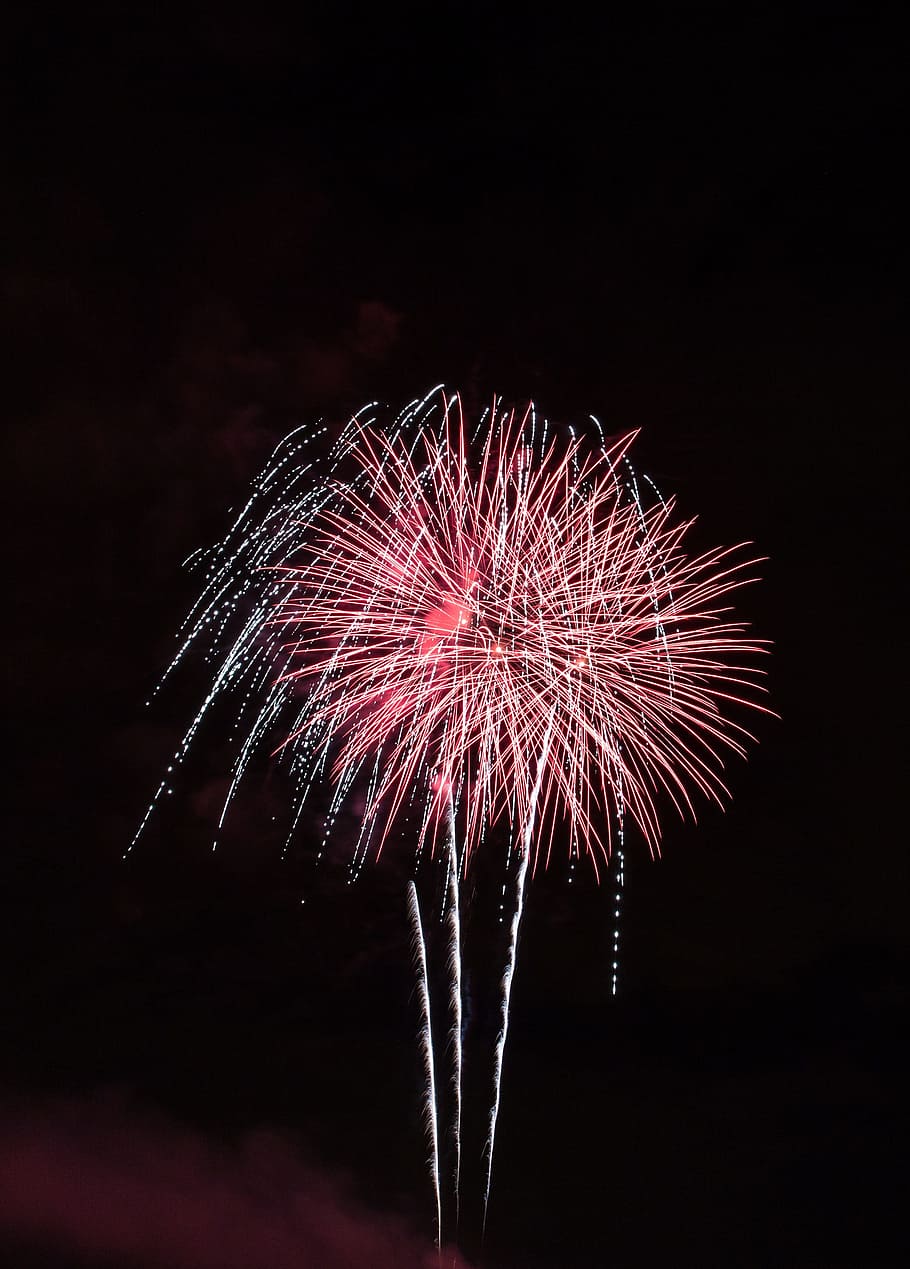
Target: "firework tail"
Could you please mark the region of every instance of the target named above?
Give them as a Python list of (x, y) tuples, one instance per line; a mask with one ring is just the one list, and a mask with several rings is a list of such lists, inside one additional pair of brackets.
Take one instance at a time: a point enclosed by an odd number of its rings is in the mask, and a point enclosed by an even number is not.
[(453, 1056), (453, 1068), (452, 1081), (455, 1104), (453, 1120), (453, 1132), (455, 1151), (454, 1181), (456, 1233), (458, 1228), (460, 1208), (462, 1085), (463, 1054), (462, 961), (459, 890), (460, 886), (460, 873), (456, 842), (456, 831), (453, 802), (450, 796), (448, 810), (450, 852), (449, 891), (449, 973), (451, 1022), (450, 1043)]
[(442, 1247), (442, 1235), (441, 1190), (439, 1168), (438, 1117), (428, 975), (426, 950), (416, 885), (412, 880), (408, 888), (408, 904), (413, 932), (413, 951), (420, 995), (423, 1020), (420, 1036), (421, 1047), (423, 1051), (426, 1081), (425, 1118), (430, 1148), (429, 1162), (436, 1201), (437, 1235), (437, 1246)]
[(509, 1023), (511, 991), (517, 953), (519, 930), (524, 907), (524, 892), (531, 850), (531, 845), (536, 819), (537, 804), (544, 776), (555, 719), (555, 707), (551, 714), (538, 760), (535, 784), (531, 794), (521, 848), (521, 855), (516, 886), (516, 896), (511, 922), (509, 946), (506, 966), (502, 981), (501, 1023), (494, 1056), (494, 1099), (490, 1115), (486, 1151), (487, 1163), (484, 1196), (482, 1231), (485, 1232), (491, 1183), (495, 1135), (500, 1104), (502, 1068)]

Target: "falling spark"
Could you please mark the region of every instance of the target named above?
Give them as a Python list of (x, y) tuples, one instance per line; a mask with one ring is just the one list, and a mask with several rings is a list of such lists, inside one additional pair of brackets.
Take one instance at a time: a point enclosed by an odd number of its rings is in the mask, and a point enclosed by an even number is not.
[(413, 950), (420, 994), (422, 1021), (420, 1043), (424, 1059), (426, 1085), (425, 1120), (430, 1149), (429, 1165), (434, 1188), (436, 1207), (437, 1247), (442, 1245), (442, 1213), (439, 1162), (438, 1113), (435, 1074), (426, 950), (416, 885), (412, 880), (408, 887), (408, 904), (413, 934)]
[(458, 1228), (460, 1205), (463, 1044), (462, 969), (461, 926), (459, 890), (459, 870), (453, 802), (449, 800), (450, 857), (449, 872), (449, 953), (448, 961), (451, 1022), (450, 1040), (453, 1057), (452, 1085), (454, 1100), (454, 1108), (452, 1128), (455, 1151), (454, 1185), (456, 1220), (456, 1233)]
[(537, 804), (549, 751), (555, 717), (555, 709), (547, 729), (537, 764), (537, 777), (532, 793), (530, 809), (523, 837), (516, 888), (516, 899), (512, 914), (508, 955), (502, 985), (500, 1028), (494, 1054), (494, 1100), (490, 1115), (486, 1152), (487, 1161), (483, 1211), (483, 1229), (485, 1233), (491, 1183), (495, 1137), (501, 1098), (502, 1067), (509, 1026), (512, 985), (517, 955), (519, 931), (524, 908), (525, 885), (536, 817)]

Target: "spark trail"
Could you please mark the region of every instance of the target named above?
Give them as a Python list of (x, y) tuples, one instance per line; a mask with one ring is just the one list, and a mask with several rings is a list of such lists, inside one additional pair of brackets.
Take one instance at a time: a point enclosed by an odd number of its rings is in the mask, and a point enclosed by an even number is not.
[(437, 1245), (442, 1246), (442, 1208), (439, 1162), (438, 1106), (436, 1092), (434, 1056), (426, 949), (416, 885), (412, 880), (408, 887), (408, 904), (413, 934), (413, 951), (417, 973), (423, 1023), (420, 1034), (420, 1040), (425, 1066), (426, 1088), (425, 1119), (430, 1149), (429, 1163), (435, 1196), (436, 1210)]
[(453, 1059), (452, 1086), (454, 1101), (452, 1132), (455, 1151), (454, 1181), (455, 1223), (457, 1234), (460, 1212), (463, 1045), (462, 962), (460, 900), (460, 879), (453, 802), (449, 799), (450, 860), (449, 865), (449, 950), (448, 964), (451, 1021), (450, 1042)]
[(497, 1040), (494, 1057), (494, 1100), (490, 1115), (486, 1152), (487, 1161), (483, 1208), (483, 1229), (485, 1233), (491, 1183), (495, 1137), (501, 1098), (501, 1083), (504, 1054), (508, 1033), (512, 984), (516, 961), (520, 926), (524, 908), (525, 884), (536, 817), (537, 802), (548, 757), (555, 716), (554, 711), (544, 737), (543, 746), (537, 762), (537, 776), (532, 793), (529, 812), (522, 841), (514, 907), (511, 920), (508, 956), (502, 983), (500, 1030)]

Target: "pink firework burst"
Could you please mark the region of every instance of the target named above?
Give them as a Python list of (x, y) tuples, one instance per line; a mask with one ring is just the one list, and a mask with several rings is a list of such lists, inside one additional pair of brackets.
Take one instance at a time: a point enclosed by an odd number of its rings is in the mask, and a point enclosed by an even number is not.
[(517, 835), (536, 817), (533, 864), (550, 858), (556, 825), (565, 821), (572, 856), (588, 855), (598, 869), (625, 815), (636, 822), (653, 852), (659, 848), (659, 796), (694, 814), (694, 797), (724, 798), (723, 756), (743, 752), (749, 733), (735, 717), (744, 705), (759, 709), (756, 656), (763, 648), (729, 612), (729, 595), (750, 581), (753, 562), (737, 547), (688, 556), (683, 544), (690, 522), (676, 520), (672, 503), (643, 504), (624, 464), (634, 433), (610, 444), (547, 432), (532, 410), (488, 413), (478, 437), (469, 438), (460, 398), (439, 393), (434, 424), (383, 432), (359, 421), (349, 443), (356, 475), (333, 483), (325, 505), (311, 518), (286, 563), (270, 617), (290, 661), (283, 682), (305, 687), (306, 706), (285, 745), (302, 745), (316, 763), (331, 751), (336, 788), (346, 787), (358, 772), (371, 770), (364, 818), (380, 849), (401, 817), (417, 818), (421, 838), (435, 839), (455, 815), (465, 865), (491, 825), (505, 818)]
[[(385, 425), (368, 406), (327, 446), (324, 428), (298, 429), (278, 447), (224, 539), (208, 555), (204, 587), (186, 622), (173, 669), (193, 645), (205, 645), (213, 679), (135, 836), (140, 835), (214, 705), (226, 695), (238, 702), (233, 733), (239, 739), (222, 821), (255, 753), (275, 749), (291, 776), (294, 834), (312, 788), (333, 773), (323, 847), (347, 802), (357, 811), (352, 873), (401, 826), (446, 858), (448, 1044), (436, 1063), (426, 938), (415, 881), (407, 888), (421, 1001), (427, 1132), (438, 1241), (442, 1241), (446, 1142), (450, 1142), (456, 1230), (460, 1199), (464, 994), (462, 970), (461, 886), (466, 868), (492, 825), (505, 822), (517, 864), (493, 1060), (492, 1101), (484, 1144), (483, 1223), (487, 1213), (513, 983), (528, 872), (551, 857), (560, 823), (571, 859), (589, 857), (597, 873), (616, 848), (614, 919), (620, 917), (624, 822), (634, 820), (653, 853), (659, 849), (661, 800), (693, 815), (698, 798), (724, 801), (724, 757), (746, 752), (746, 709), (760, 710), (762, 645), (730, 611), (730, 596), (751, 580), (754, 562), (742, 547), (689, 554), (684, 545), (689, 526), (655, 492), (645, 500), (627, 455), (633, 435), (608, 443), (594, 419), (584, 433), (550, 428), (529, 405), (522, 413), (492, 406), (469, 432), (459, 397), (438, 388)], [(450, 1134), (442, 1137), (436, 1069), (449, 1064)], [(616, 992), (619, 927), (613, 933), (612, 990)]]

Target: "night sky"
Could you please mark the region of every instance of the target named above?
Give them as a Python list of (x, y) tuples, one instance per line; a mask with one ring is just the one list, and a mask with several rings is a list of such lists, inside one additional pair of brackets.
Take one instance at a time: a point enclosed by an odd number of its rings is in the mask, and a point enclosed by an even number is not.
[[(367, 399), (400, 404), (443, 381), (480, 406), (497, 393), (563, 421), (595, 412), (613, 433), (641, 428), (634, 460), (697, 521), (695, 543), (751, 541), (768, 562), (738, 606), (773, 647), (769, 684), (779, 720), (761, 720), (750, 761), (730, 766), (731, 805), (683, 825), (668, 808), (661, 861), (631, 842), (618, 1000), (610, 999), (611, 896), (558, 868), (532, 885), (518, 962), (487, 1242), (480, 1253), (475, 1141), (461, 1245), (468, 1262), (496, 1269), (602, 1266), (899, 1266), (907, 1255), (903, 1029), (910, 963), (902, 748), (904, 475), (900, 456), (907, 415), (906, 59), (895, 25), (861, 5), (623, 7), (594, 24), (569, 8), (511, 19), (489, 7), (404, 11), (299, 5), (294, 15), (214, 2), (165, 16), (157, 4), (74, 5), (66, 15), (25, 4), (4, 25), (5, 140), (0, 221), (6, 539), (5, 710), (9, 730), (0, 930), (0, 1253), (11, 1266), (257, 1269), (421, 1264), (433, 1238), (404, 892), (414, 859), (406, 842), (348, 887), (344, 843), (314, 878), (306, 844), (285, 863), (273, 821), (285, 792), (267, 763), (252, 775), (217, 854), (209, 849), (232, 750), (214, 726), (134, 857), (120, 859), (207, 677), (193, 660), (151, 710), (143, 708), (197, 587), (181, 561), (218, 535), (272, 447), (291, 427), (323, 416), (334, 428)], [(468, 1109), (479, 1125), (487, 1092), (477, 1082)]]

